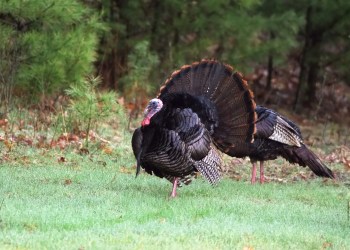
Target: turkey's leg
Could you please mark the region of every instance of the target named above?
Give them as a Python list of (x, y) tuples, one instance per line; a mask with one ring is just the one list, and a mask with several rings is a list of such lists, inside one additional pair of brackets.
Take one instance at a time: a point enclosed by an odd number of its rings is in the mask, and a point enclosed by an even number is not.
[(254, 162), (252, 162), (252, 171), (251, 184), (255, 184), (256, 176), (256, 163)]
[(262, 161), (260, 161), (260, 183), (263, 184), (265, 179), (264, 176), (264, 164), (263, 166), (264, 162)]
[(176, 190), (178, 183), (178, 177), (175, 177), (173, 182), (173, 186), (172, 191), (170, 197), (174, 198), (175, 196), (176, 198)]

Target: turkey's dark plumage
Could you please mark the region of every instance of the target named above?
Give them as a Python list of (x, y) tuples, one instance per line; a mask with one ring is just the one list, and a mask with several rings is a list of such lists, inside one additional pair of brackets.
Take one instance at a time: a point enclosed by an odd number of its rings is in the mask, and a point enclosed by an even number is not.
[(274, 111), (261, 106), (257, 106), (256, 111), (258, 118), (256, 124), (256, 132), (254, 141), (250, 150), (246, 153), (250, 158), (253, 165), (252, 182), (253, 184), (255, 181), (255, 174), (256, 168), (255, 163), (260, 160), (260, 182), (264, 182), (263, 169), (263, 162), (267, 160), (273, 160), (280, 156), (292, 163), (296, 163), (304, 167), (308, 166), (316, 175), (330, 178), (334, 178), (332, 171), (303, 143), (303, 139), (299, 127), (293, 122)]
[(182, 183), (188, 184), (195, 173), (199, 172), (212, 184), (216, 184), (220, 178), (219, 170), (221, 162), (217, 149), (229, 154), (238, 153), (249, 149), (254, 136), (256, 115), (254, 111), (255, 107), (253, 96), (241, 75), (233, 71), (232, 67), (213, 60), (203, 60), (203, 61), (184, 66), (179, 70), (174, 72), (161, 89), (157, 99), (152, 99), (146, 109), (145, 116), (141, 127), (136, 129), (133, 135), (132, 144), (134, 153), (137, 160), (137, 174), (141, 166), (147, 173), (166, 178), (174, 184), (172, 196), (176, 195), (176, 186)]

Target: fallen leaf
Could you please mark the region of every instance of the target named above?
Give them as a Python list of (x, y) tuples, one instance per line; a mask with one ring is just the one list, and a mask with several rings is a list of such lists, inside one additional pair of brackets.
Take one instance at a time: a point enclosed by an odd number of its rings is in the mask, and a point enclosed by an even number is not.
[(245, 246), (244, 245), (243, 250), (254, 250), (254, 247), (250, 246)]
[(343, 162), (345, 171), (350, 171), (350, 160), (346, 159), (348, 158), (343, 157), (342, 162)]
[(69, 134), (68, 139), (68, 141), (73, 142), (71, 141), (76, 142), (80, 140), (80, 139), (77, 135), (73, 134)]
[(65, 187), (67, 185), (71, 185), (72, 184), (72, 180), (70, 179), (65, 179), (64, 183)]
[(8, 124), (8, 120), (6, 119), (2, 119), (1, 118), (0, 123), (1, 128), (2, 126), (6, 126)]
[(136, 171), (133, 169), (129, 168), (122, 166), (121, 168), (120, 166), (119, 172), (128, 174), (132, 174)]
[(84, 155), (88, 155), (89, 154), (89, 150), (86, 148), (83, 148), (79, 149), (79, 154)]
[(30, 160), (28, 156), (23, 156), (18, 159), (21, 163), (27, 164), (30, 163)]
[(62, 163), (66, 162), (66, 158), (62, 156), (58, 158), (58, 162), (61, 163)]
[(332, 243), (328, 242), (324, 242), (322, 245), (323, 250), (324, 249), (333, 247), (332, 246)]
[(14, 143), (10, 140), (5, 140), (4, 143), (8, 150), (11, 151), (14, 146)]
[(105, 145), (102, 147), (102, 152), (104, 152), (106, 154), (112, 154), (113, 150), (112, 148)]
[(57, 144), (61, 150), (65, 149), (66, 145), (67, 145), (67, 141), (64, 139), (62, 139), (58, 141)]

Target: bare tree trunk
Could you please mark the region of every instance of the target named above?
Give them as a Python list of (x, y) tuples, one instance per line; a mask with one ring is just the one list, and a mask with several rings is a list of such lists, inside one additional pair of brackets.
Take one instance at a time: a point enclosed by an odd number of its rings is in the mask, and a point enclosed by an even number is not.
[(271, 82), (272, 82), (273, 66), (273, 57), (271, 53), (270, 53), (268, 57), (267, 73), (266, 88), (267, 91), (270, 91), (272, 86)]
[(15, 80), (17, 72), (19, 68), (21, 55), (21, 47), (19, 41), (21, 35), (21, 31), (19, 29), (18, 32), (14, 32), (12, 36), (6, 41), (5, 49), (0, 49), (0, 119), (7, 115), (10, 110), (12, 103), (12, 97), (13, 91), (15, 84)]
[[(266, 90), (269, 91), (271, 90), (272, 85), (271, 81), (272, 83), (273, 66), (273, 56), (272, 51), (270, 51), (268, 56), (268, 60), (267, 71), (268, 71), (266, 83)], [(269, 39), (270, 41), (274, 39), (275, 37), (275, 36), (274, 32), (271, 31), (269, 35), (270, 35)]]
[[(316, 83), (318, 79), (319, 67), (319, 65), (317, 61), (314, 61), (309, 64), (308, 78), (307, 81), (307, 86), (305, 94), (306, 100), (305, 104), (309, 106), (309, 107), (313, 106), (311, 105), (316, 102)], [(316, 58), (313, 59), (316, 60)]]
[(102, 2), (100, 8), (106, 11), (105, 21), (112, 24), (117, 23), (125, 24), (125, 33), (121, 35), (121, 32), (115, 28), (110, 29), (109, 34), (101, 39), (99, 48), (101, 49), (99, 52), (100, 56), (100, 60), (95, 64), (99, 74), (102, 76), (102, 87), (110, 89), (118, 89), (119, 87), (118, 80), (126, 73), (127, 67), (127, 56), (130, 48), (125, 42), (125, 37), (127, 37), (129, 33), (129, 23), (127, 19), (128, 18), (123, 15), (122, 11), (128, 1), (122, 0), (106, 0)]
[(293, 108), (296, 112), (299, 107), (304, 91), (303, 89), (305, 88), (306, 77), (308, 70), (307, 64), (308, 50), (309, 50), (311, 41), (310, 42), (311, 24), (311, 16), (312, 8), (313, 7), (309, 6), (306, 11), (305, 33), (304, 38), (304, 44), (299, 64), (300, 65), (299, 82), (295, 98)]
[[(180, 30), (176, 26), (174, 22), (175, 19), (181, 20), (181, 11), (176, 9), (169, 10), (166, 1), (158, 0), (153, 0), (151, 6), (153, 12), (152, 21), (151, 31), (150, 48), (157, 53), (161, 62), (169, 62), (171, 68), (173, 67), (172, 63), (173, 61), (172, 56), (172, 50), (177, 47), (180, 40)], [(172, 26), (171, 30), (167, 29), (166, 26)], [(164, 70), (168, 71), (163, 63)]]

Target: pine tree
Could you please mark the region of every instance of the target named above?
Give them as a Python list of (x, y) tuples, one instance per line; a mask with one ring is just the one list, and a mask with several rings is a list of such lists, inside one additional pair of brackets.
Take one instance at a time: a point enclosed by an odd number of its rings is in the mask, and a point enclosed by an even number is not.
[(1, 1), (0, 8), (0, 54), (2, 58), (0, 64), (1, 84), (7, 88), (1, 88), (2, 99), (8, 96), (8, 92), (15, 88), (17, 93), (37, 101), (51, 94), (65, 89), (72, 84), (82, 83), (85, 75), (93, 71), (92, 63), (95, 59), (95, 51), (97, 44), (97, 34), (103, 27), (92, 10), (78, 1), (64, 0), (30, 1), (13, 0), (11, 1)]

